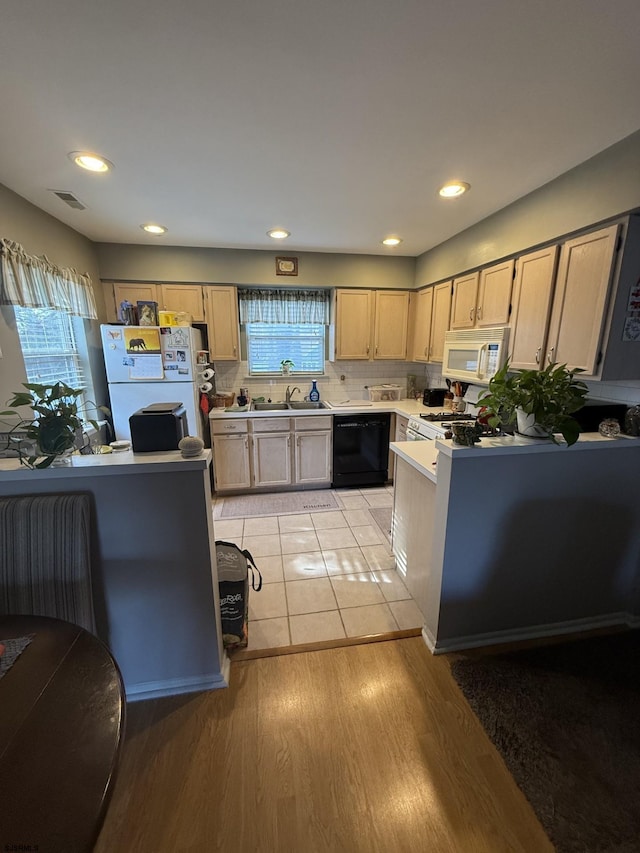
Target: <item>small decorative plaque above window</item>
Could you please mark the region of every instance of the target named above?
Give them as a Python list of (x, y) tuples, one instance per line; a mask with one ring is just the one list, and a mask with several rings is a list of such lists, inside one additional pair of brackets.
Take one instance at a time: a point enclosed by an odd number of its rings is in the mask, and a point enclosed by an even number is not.
[(297, 276), (298, 274), (298, 259), (295, 257), (276, 257), (276, 275)]

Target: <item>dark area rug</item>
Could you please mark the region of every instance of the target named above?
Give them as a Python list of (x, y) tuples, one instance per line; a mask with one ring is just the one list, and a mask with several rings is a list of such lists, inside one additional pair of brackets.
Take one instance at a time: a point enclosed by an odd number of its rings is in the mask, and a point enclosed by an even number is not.
[(391, 541), (392, 507), (380, 507), (378, 508), (370, 508), (369, 511), (374, 520), (388, 541)]
[(638, 853), (640, 849), (640, 630), (611, 636), (592, 638), (497, 656), (472, 654), (451, 664), (452, 674), (519, 786), (531, 804), (558, 853)]

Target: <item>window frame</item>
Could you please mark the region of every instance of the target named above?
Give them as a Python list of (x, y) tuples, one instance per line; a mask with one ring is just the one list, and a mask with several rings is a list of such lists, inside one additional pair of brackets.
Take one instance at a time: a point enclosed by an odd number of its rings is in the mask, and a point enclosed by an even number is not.
[[(280, 364), (282, 360), (289, 358), (295, 363), (287, 374), (294, 376), (306, 375), (319, 377), (325, 375), (326, 348), (327, 342), (327, 325), (320, 323), (316, 324), (300, 323), (289, 324), (285, 323), (272, 324), (268, 323), (247, 323), (242, 326), (246, 343), (247, 371), (250, 378), (272, 377), (284, 375)], [(269, 337), (282, 340), (282, 349), (274, 355), (278, 363), (273, 362), (270, 370), (258, 370), (252, 360), (252, 356), (256, 357), (252, 349), (252, 341), (257, 342), (261, 337), (265, 338)], [(318, 354), (317, 368), (296, 366), (303, 360), (293, 352), (296, 346), (295, 337), (283, 334), (281, 330), (286, 326), (295, 327), (299, 330), (297, 341), (317, 344)], [(252, 327), (258, 327), (263, 334), (258, 334), (258, 328), (252, 333)], [(286, 344), (286, 339), (295, 341), (291, 344)], [(307, 335), (302, 332), (306, 329), (310, 330)]]

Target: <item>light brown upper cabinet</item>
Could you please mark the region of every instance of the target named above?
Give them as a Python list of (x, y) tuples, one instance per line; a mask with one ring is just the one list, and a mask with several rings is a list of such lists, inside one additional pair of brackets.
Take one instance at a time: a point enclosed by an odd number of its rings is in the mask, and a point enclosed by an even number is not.
[(510, 364), (514, 369), (538, 369), (544, 362), (546, 350), (546, 341), (558, 256), (558, 246), (554, 245), (521, 257), (516, 261), (516, 274), (513, 293), (513, 307), (509, 342)]
[(178, 312), (183, 311), (189, 314), (193, 323), (201, 323), (205, 322), (203, 287), (199, 285), (181, 284), (161, 284), (160, 288), (159, 305), (160, 309)]
[(337, 289), (336, 294), (336, 358), (358, 360), (386, 359), (405, 360), (407, 352), (407, 332), (409, 301), (409, 291), (373, 291), (357, 289)]
[(434, 288), (431, 287), (411, 295), (411, 344), (408, 356), (409, 360), (417, 362), (428, 362), (431, 339), (432, 310), (433, 306), (433, 294)]
[(587, 375), (596, 374), (602, 334), (606, 316), (607, 299), (614, 269), (619, 230), (618, 224), (567, 241), (562, 245), (550, 321), (545, 364), (557, 362), (572, 368), (581, 368)]
[(118, 283), (113, 283), (114, 311), (113, 319), (117, 319), (120, 305), (123, 301), (129, 301), (134, 307), (138, 301), (147, 301), (158, 302), (159, 292), (159, 286), (155, 284), (148, 284), (138, 283), (134, 284)]
[(513, 281), (514, 260), (512, 259), (488, 268), (454, 279), (453, 286), (451, 329), (465, 329), (477, 327), (505, 326), (509, 321), (509, 314)]
[(232, 286), (210, 286), (203, 288), (205, 299), (205, 314), (207, 326), (210, 361), (239, 361), (239, 331), (237, 289)]
[(480, 276), (476, 314), (476, 326), (481, 327), (503, 326), (509, 323), (509, 319), (514, 271), (514, 260), (511, 259), (480, 271)]
[(452, 282), (448, 281), (437, 285), (433, 289), (433, 300), (429, 362), (442, 362), (444, 348), (445, 332), (449, 330), (452, 296)]
[(479, 272), (477, 271), (454, 279), (451, 310), (451, 329), (460, 329), (473, 328), (475, 324), (479, 277)]

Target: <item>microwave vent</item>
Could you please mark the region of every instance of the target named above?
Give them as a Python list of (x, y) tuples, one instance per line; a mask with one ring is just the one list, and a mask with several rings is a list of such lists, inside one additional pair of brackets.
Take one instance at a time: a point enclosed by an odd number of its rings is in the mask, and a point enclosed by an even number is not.
[(75, 196), (71, 192), (65, 191), (49, 190), (65, 203), (72, 208), (80, 210), (85, 210), (86, 206)]

